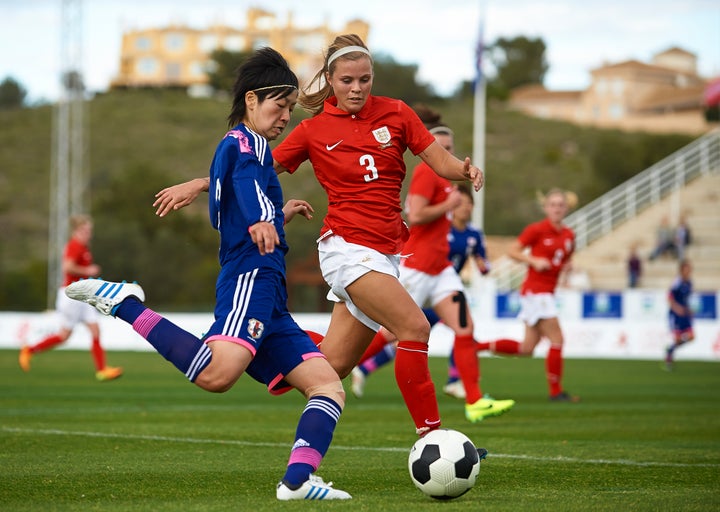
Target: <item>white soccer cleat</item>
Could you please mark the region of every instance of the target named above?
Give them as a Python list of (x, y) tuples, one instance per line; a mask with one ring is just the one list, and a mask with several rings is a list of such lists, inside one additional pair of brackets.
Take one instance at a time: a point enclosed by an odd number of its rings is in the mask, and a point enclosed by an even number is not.
[(462, 381), (458, 380), (453, 382), (445, 384), (443, 388), (444, 393), (454, 398), (465, 400), (466, 396), (466, 392)]
[(353, 394), (357, 398), (362, 398), (364, 391), (366, 376), (359, 367), (354, 367), (351, 373), (351, 390)]
[(100, 279), (84, 279), (75, 282), (67, 286), (65, 292), (69, 298), (90, 304), (103, 314), (114, 316), (114, 309), (125, 299), (129, 297), (134, 297), (144, 303), (145, 295), (141, 286), (137, 283), (117, 282), (111, 282)]
[(332, 488), (332, 482), (325, 483), (321, 477), (311, 474), (308, 480), (303, 483), (298, 489), (292, 490), (283, 482), (278, 483), (276, 494), (278, 500), (286, 501), (291, 500), (328, 500), (351, 499), (351, 495), (344, 491)]

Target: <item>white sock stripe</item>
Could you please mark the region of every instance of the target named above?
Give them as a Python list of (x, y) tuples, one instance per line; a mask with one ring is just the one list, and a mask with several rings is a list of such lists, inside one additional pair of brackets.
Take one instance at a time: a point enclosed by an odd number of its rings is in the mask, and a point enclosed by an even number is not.
[(327, 402), (319, 400), (315, 400), (311, 399), (307, 404), (304, 410), (305, 411), (312, 409), (316, 409), (321, 411), (325, 413), (332, 418), (337, 422), (341, 414), (341, 410), (337, 407)]
[(403, 347), (398, 346), (397, 349), (397, 350), (401, 350), (411, 352), (426, 354), (428, 354), (428, 350), (426, 348), (425, 350), (411, 349)]
[(188, 370), (185, 374), (188, 379), (193, 380), (197, 374), (199, 368), (203, 366), (212, 356), (212, 352), (209, 347), (204, 343), (203, 346), (198, 352), (195, 356)]

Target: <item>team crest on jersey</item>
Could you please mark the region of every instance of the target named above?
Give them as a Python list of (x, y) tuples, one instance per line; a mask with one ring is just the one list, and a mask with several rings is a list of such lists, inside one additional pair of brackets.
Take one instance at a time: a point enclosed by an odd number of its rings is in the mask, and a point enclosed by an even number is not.
[(261, 337), (264, 331), (264, 324), (256, 319), (252, 318), (248, 320), (248, 324), (247, 329), (248, 333), (253, 339), (257, 339)]
[(392, 146), (390, 130), (385, 126), (372, 131), (373, 136), (375, 137), (376, 141), (380, 143), (380, 149), (383, 149)]

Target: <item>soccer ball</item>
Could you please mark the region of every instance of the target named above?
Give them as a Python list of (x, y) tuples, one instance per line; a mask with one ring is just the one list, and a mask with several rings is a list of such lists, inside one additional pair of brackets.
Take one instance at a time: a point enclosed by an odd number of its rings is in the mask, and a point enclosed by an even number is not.
[(408, 465), (411, 478), (416, 487), (430, 497), (441, 500), (447, 500), (459, 497), (467, 492), (474, 486), (480, 470), (480, 459), (477, 449), (471, 440), (460, 432), (448, 429), (438, 429), (430, 432), (416, 442), (410, 450)]

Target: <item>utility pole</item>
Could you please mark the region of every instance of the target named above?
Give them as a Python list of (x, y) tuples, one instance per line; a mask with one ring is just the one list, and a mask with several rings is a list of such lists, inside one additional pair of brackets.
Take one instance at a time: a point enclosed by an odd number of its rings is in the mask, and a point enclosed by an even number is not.
[(82, 0), (61, 0), (60, 80), (61, 84), (61, 93), (54, 111), (52, 127), (53, 132), (50, 183), (47, 302), (49, 310), (54, 307), (56, 294), (62, 278), (62, 254), (69, 235), (69, 217), (74, 214), (83, 213), (86, 207), (86, 195), (84, 121), (84, 88), (82, 70)]

